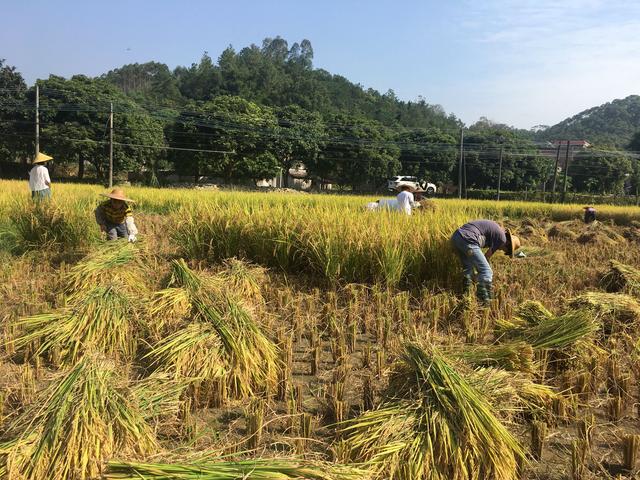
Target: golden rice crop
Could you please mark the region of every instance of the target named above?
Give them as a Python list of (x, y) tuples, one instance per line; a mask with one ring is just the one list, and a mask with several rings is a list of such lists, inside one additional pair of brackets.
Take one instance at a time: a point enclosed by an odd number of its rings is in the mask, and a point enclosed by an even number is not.
[(440, 479), (481, 479), (490, 478), (517, 479), (517, 462), (523, 458), (524, 452), (516, 440), (498, 420), (490, 403), (477, 389), (473, 387), (436, 350), (426, 350), (414, 344), (407, 344), (401, 359), (394, 367), (390, 379), (389, 390), (390, 398), (378, 409), (366, 412), (357, 418), (343, 422), (339, 427), (345, 439), (344, 448), (347, 458), (367, 463), (377, 474), (376, 478), (401, 480)]
[(152, 428), (146, 421), (139, 399), (126, 388), (126, 381), (120, 377), (121, 366), (100, 357), (86, 356), (41, 393), (38, 400), (10, 425), (3, 434), (3, 441), (0, 445), (0, 464), (10, 478), (28, 478), (34, 480), (58, 480), (95, 478), (100, 474), (103, 461), (116, 455), (132, 456), (147, 455), (157, 452), (159, 447)]
[(345, 466), (327, 462), (280, 458), (265, 458), (237, 461), (233, 461), (223, 458), (213, 458), (201, 462), (179, 463), (155, 463), (109, 462), (103, 478), (115, 480), (135, 479), (162, 480), (170, 479), (181, 480), (292, 480), (296, 479), (315, 480), (367, 480), (370, 476), (368, 471), (352, 466)]
[(608, 292), (625, 292), (637, 297), (640, 296), (640, 270), (624, 264), (615, 260), (610, 260), (610, 270), (605, 273), (601, 279), (601, 286)]
[(182, 375), (210, 382), (224, 376), (234, 394), (241, 398), (273, 389), (277, 381), (279, 365), (278, 348), (265, 334), (246, 308), (224, 288), (214, 281), (188, 268), (184, 260), (175, 260), (173, 264), (169, 290), (162, 291), (161, 305), (156, 304), (157, 315), (163, 315), (161, 306), (166, 306), (172, 314), (177, 304), (187, 307), (181, 311), (185, 314), (182, 327), (157, 343), (146, 356), (156, 367)]
[(574, 308), (590, 309), (604, 325), (606, 332), (610, 332), (632, 326), (637, 326), (640, 319), (640, 303), (632, 296), (620, 293), (591, 292), (587, 292), (571, 299), (569, 305)]
[(87, 352), (98, 352), (129, 360), (133, 358), (137, 346), (138, 318), (136, 299), (121, 285), (113, 284), (107, 287), (100, 286), (81, 291), (69, 297), (66, 306), (50, 313), (41, 314), (19, 319), (15, 324), (19, 332), (11, 342), (12, 346), (19, 351), (36, 344), (35, 354), (52, 356), (53, 351), (63, 364), (71, 365)]

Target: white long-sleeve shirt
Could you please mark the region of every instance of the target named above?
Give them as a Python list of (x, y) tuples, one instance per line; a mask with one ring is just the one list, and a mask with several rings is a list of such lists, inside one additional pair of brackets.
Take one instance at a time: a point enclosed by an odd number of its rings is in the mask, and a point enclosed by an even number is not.
[(412, 205), (414, 202), (414, 196), (412, 192), (406, 191), (402, 191), (397, 195), (398, 207), (401, 212), (411, 216), (412, 213)]
[(41, 165), (36, 165), (29, 171), (29, 186), (31, 191), (38, 191), (43, 190), (49, 188), (51, 182), (48, 170), (45, 166)]

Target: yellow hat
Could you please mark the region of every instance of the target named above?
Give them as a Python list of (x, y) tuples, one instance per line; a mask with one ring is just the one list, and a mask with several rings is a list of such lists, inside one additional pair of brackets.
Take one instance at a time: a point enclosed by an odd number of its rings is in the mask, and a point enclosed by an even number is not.
[(114, 188), (111, 193), (105, 194), (101, 194), (101, 195), (112, 199), (119, 200), (126, 202), (135, 203), (135, 201), (126, 197), (122, 188)]
[(505, 230), (505, 231), (507, 238), (507, 242), (511, 243), (510, 244), (510, 252), (507, 253), (509, 256), (514, 257), (515, 253), (521, 246), (521, 242), (519, 238), (511, 233), (509, 229)]
[(35, 158), (32, 162), (32, 164), (44, 163), (45, 162), (53, 159), (54, 158), (50, 156), (40, 152), (38, 152)]

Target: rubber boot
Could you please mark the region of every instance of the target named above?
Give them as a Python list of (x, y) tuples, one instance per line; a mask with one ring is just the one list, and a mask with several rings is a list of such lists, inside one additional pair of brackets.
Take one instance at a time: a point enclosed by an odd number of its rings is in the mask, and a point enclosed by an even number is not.
[(463, 277), (463, 295), (466, 295), (471, 292), (472, 286), (473, 286), (473, 282), (471, 276), (465, 275)]
[(477, 297), (481, 304), (485, 305), (489, 304), (492, 298), (492, 282), (479, 282), (477, 288)]

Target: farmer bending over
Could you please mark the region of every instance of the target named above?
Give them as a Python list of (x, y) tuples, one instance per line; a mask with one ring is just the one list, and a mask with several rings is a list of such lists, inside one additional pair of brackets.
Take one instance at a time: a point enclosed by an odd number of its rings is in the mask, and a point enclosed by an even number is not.
[(136, 236), (138, 232), (133, 219), (132, 210), (128, 203), (134, 203), (134, 201), (125, 197), (123, 189), (118, 188), (114, 188), (110, 194), (100, 194), (110, 199), (101, 203), (95, 210), (95, 218), (102, 232), (106, 232), (107, 236), (107, 240), (115, 240), (119, 238), (128, 238), (128, 242), (136, 242)]
[[(451, 237), (451, 241), (463, 265), (463, 290), (466, 295), (471, 289), (473, 281), (474, 270), (477, 271), (477, 298), (486, 305), (492, 299), (492, 286), (493, 272), (488, 260), (496, 251), (501, 250), (513, 258), (514, 253), (520, 246), (520, 240), (495, 222), (488, 220), (474, 220), (460, 227)], [(482, 249), (486, 247), (489, 248), (484, 255)]]

